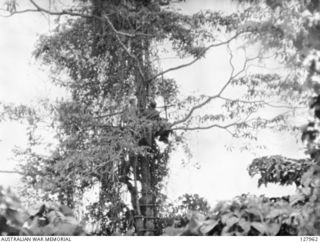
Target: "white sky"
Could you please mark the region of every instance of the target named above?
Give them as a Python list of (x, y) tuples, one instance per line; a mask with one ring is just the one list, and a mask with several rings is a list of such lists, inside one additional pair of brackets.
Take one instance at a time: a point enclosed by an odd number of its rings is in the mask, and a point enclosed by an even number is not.
[[(256, 155), (257, 151), (247, 151), (241, 152), (237, 150), (231, 152), (226, 150), (225, 145), (238, 144), (227, 132), (216, 129), (204, 131), (189, 133), (190, 144), (193, 154), (192, 162), (198, 162), (202, 166), (198, 169), (191, 166), (182, 167), (182, 152), (174, 154), (170, 161), (170, 173), (167, 190), (169, 198), (173, 199), (185, 193), (197, 193), (206, 198), (212, 203), (218, 200), (231, 198), (242, 193), (248, 192), (257, 194), (278, 195), (294, 192), (293, 188), (281, 188), (277, 186), (271, 186), (257, 190), (257, 179), (250, 178), (247, 172), (247, 167)], [(64, 95), (63, 91), (52, 86), (48, 80), (48, 74), (33, 62), (31, 56), (38, 35), (49, 31), (49, 23), (46, 18), (38, 14), (26, 14), (7, 18), (0, 18), (0, 101), (19, 103), (29, 103), (36, 102), (37, 98), (44, 97), (56, 98)], [(225, 48), (221, 47), (210, 51), (205, 59), (190, 67), (172, 73), (168, 76), (175, 78), (184, 94), (195, 93), (214, 94), (224, 83), (230, 72), (230, 68)], [(11, 153), (13, 146), (23, 146), (26, 140), (24, 127), (12, 122), (0, 124), (0, 169), (12, 169), (17, 164)], [(268, 150), (260, 151), (258, 156), (280, 154), (290, 157), (303, 157), (303, 149), (297, 145), (295, 139), (287, 134), (261, 132), (260, 142), (268, 144)], [(184, 10), (190, 13), (200, 9), (211, 8), (220, 10), (231, 11), (230, 0), (188, 0), (184, 3)], [(15, 175), (0, 174), (0, 185), (11, 186), (17, 183), (19, 177)], [(177, 64), (177, 60), (168, 60), (163, 63), (164, 68)]]

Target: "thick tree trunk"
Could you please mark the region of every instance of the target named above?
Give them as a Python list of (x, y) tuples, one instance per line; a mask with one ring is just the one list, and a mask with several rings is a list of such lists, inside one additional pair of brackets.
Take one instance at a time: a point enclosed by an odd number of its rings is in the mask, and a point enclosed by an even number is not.
[[(94, 37), (92, 45), (92, 50), (91, 54), (92, 56), (96, 56), (99, 55), (99, 49), (100, 51), (99, 44), (103, 34), (104, 23), (99, 19), (94, 18), (92, 19), (94, 28), (93, 31)], [(104, 10), (104, 0), (91, 0), (92, 2), (93, 9), (92, 10), (92, 15), (96, 16), (101, 17)]]
[[(155, 198), (153, 185), (152, 170), (151, 172), (153, 160), (151, 155), (138, 155), (138, 162), (140, 170), (141, 195), (139, 199), (140, 205), (140, 209), (143, 217), (144, 225), (144, 230), (143, 235), (154, 235), (155, 231), (155, 202), (154, 198)], [(148, 66), (149, 58), (148, 54), (149, 43), (143, 40), (139, 40), (132, 43), (133, 51), (143, 69), (143, 75), (136, 64), (135, 78), (137, 103), (138, 108), (140, 117), (144, 117), (147, 109), (148, 101), (150, 95), (149, 92), (149, 84), (146, 78), (148, 74), (149, 70), (148, 71), (149, 65)], [(143, 127), (142, 138), (147, 141), (147, 146), (152, 147), (153, 143), (152, 128), (150, 128), (150, 124), (147, 123), (145, 127)]]
[(155, 222), (154, 205), (154, 198), (152, 184), (151, 170), (150, 165), (153, 161), (152, 161), (147, 157), (140, 156), (139, 158), (141, 165), (141, 195), (142, 195), (140, 199), (141, 203), (140, 207), (143, 209), (144, 223), (145, 227), (145, 231), (144, 235), (154, 235), (155, 229), (155, 225), (154, 220)]
[[(138, 161), (140, 169), (141, 196), (139, 199), (140, 207), (144, 221), (144, 230), (143, 235), (154, 235), (155, 230), (155, 226), (154, 219), (155, 221), (154, 206), (154, 199), (152, 183), (153, 177), (152, 179), (151, 165), (154, 161), (147, 155), (138, 155)], [(149, 96), (148, 91), (148, 87), (144, 80), (141, 78), (141, 74), (137, 73), (136, 80), (140, 80), (137, 83), (137, 89), (138, 107), (141, 115), (144, 114), (146, 109), (148, 96)], [(147, 146), (152, 146), (150, 145), (154, 142), (149, 140), (147, 137), (149, 132), (152, 132), (149, 127), (145, 127), (144, 130), (149, 131), (143, 134), (143, 135), (147, 141), (152, 142)], [(148, 123), (146, 126), (149, 126)]]
[(138, 160), (136, 156), (132, 156), (132, 163), (134, 178), (134, 186), (132, 190), (130, 190), (131, 192), (131, 197), (132, 203), (135, 213), (134, 217), (135, 227), (136, 233), (139, 235), (143, 235), (144, 233), (144, 228), (143, 215), (141, 211), (141, 206), (139, 201), (138, 188), (137, 182), (138, 180), (138, 168), (137, 170), (138, 164)]

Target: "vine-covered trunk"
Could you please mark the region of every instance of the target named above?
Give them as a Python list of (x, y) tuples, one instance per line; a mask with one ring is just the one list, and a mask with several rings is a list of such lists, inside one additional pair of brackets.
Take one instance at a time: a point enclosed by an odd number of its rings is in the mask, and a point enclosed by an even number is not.
[[(155, 230), (155, 220), (156, 216), (155, 203), (156, 196), (154, 193), (154, 185), (152, 175), (152, 164), (155, 156), (138, 154), (134, 152), (129, 152), (129, 161), (122, 160), (123, 165), (127, 163), (130, 165), (125, 165), (121, 174), (120, 182), (125, 184), (131, 196), (131, 202), (134, 213), (135, 232), (139, 235), (154, 235)], [(149, 89), (149, 84), (147, 80), (148, 73), (151, 73), (149, 55), (150, 41), (145, 37), (140, 37), (128, 38), (120, 36), (121, 41), (123, 41), (128, 49), (135, 58), (128, 56), (127, 57), (133, 68), (136, 101), (138, 117), (143, 118), (148, 106), (148, 100), (150, 96)], [(98, 56), (100, 52), (104, 52), (104, 48), (101, 48), (101, 39), (105, 31), (111, 31), (109, 38), (113, 38), (117, 43), (119, 40), (112, 32), (104, 21), (100, 21), (103, 14), (115, 9), (120, 1), (116, 0), (91, 0), (93, 6), (92, 15), (100, 17), (92, 19), (94, 27), (93, 31), (94, 35), (92, 46), (92, 56)], [(122, 21), (122, 17), (115, 15), (110, 15), (111, 20), (116, 29), (129, 29), (128, 32), (135, 31), (136, 26), (140, 26), (139, 22), (135, 23), (132, 19), (130, 25), (127, 20)], [(147, 124), (142, 128), (141, 135), (144, 138), (138, 137), (135, 144), (139, 147), (141, 138), (149, 141), (150, 153), (154, 150), (151, 147), (153, 143), (148, 136), (150, 132), (150, 125)], [(139, 11), (141, 4), (146, 4), (139, 1), (130, 0), (122, 3), (124, 5), (128, 4), (128, 9), (133, 9), (131, 5), (136, 5), (136, 11)], [(117, 55), (115, 50), (109, 47), (108, 50), (110, 55)], [(120, 66), (114, 65), (117, 69), (125, 64), (120, 62)], [(129, 167), (133, 174), (133, 178), (131, 178)], [(113, 47), (116, 49), (121, 47), (121, 45)], [(102, 184), (102, 194), (104, 188)]]
[(142, 211), (144, 217), (145, 231), (144, 235), (154, 235), (155, 230), (155, 213), (154, 206), (155, 208), (154, 195), (152, 185), (152, 177), (151, 168), (150, 164), (154, 162), (150, 158), (141, 156), (139, 159), (141, 164), (141, 196), (140, 200), (141, 202), (140, 206), (143, 210)]
[[(143, 232), (136, 232), (140, 235), (154, 235), (156, 230), (155, 225), (155, 198), (153, 185), (154, 185), (153, 181), (151, 168), (152, 163), (154, 163), (152, 153), (153, 150), (151, 148), (154, 141), (150, 140), (149, 135), (154, 131), (150, 131), (150, 124), (147, 123), (142, 129), (145, 132), (142, 132), (142, 139), (148, 141), (147, 146), (150, 154), (146, 155), (138, 155), (138, 160), (137, 160), (140, 170), (139, 176), (141, 185), (140, 198), (138, 199), (141, 213), (143, 218), (144, 226)], [(138, 59), (140, 64), (143, 64), (143, 71), (137, 65), (135, 75), (137, 104), (140, 115), (140, 117), (143, 117), (147, 110), (148, 100), (150, 96), (149, 91), (149, 84), (146, 78), (150, 70), (148, 70), (148, 62), (149, 57), (147, 56), (149, 45), (145, 40), (135, 41), (134, 50), (135, 54)], [(152, 139), (154, 137), (151, 135)]]
[[(139, 168), (138, 174), (139, 180), (141, 184), (141, 191), (137, 194), (138, 198), (138, 206), (140, 210), (141, 215), (137, 219), (136, 223), (139, 224), (139, 220), (143, 219), (143, 229), (136, 227), (138, 235), (154, 235), (155, 230), (155, 226), (154, 222), (155, 218), (154, 211), (154, 202), (153, 197), (154, 199), (152, 184), (153, 186), (152, 180), (151, 163), (153, 163), (152, 159), (151, 159), (150, 155), (137, 155), (137, 164)], [(145, 113), (146, 107), (146, 103), (148, 96), (148, 89), (144, 82), (141, 78), (135, 77), (140, 81), (137, 85), (137, 93), (138, 107), (141, 115)], [(143, 128), (143, 130), (148, 130), (148, 128)], [(141, 135), (145, 136), (146, 134)], [(137, 75), (141, 76), (140, 74)]]

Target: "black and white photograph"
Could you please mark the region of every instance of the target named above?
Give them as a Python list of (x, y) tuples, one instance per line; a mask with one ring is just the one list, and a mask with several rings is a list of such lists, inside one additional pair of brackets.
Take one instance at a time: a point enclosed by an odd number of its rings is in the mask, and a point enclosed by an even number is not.
[(281, 239), (273, 236), (293, 236), (294, 242), (316, 242), (320, 233), (320, 0), (0, 0), (0, 241), (77, 241), (74, 239), (137, 239), (141, 236), (166, 239), (178, 236), (177, 240), (192, 239), (196, 236), (219, 239)]

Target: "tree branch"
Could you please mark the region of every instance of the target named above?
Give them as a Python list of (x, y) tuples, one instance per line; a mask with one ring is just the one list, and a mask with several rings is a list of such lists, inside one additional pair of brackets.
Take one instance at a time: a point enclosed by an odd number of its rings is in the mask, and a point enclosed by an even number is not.
[(12, 170), (14, 171), (6, 170), (0, 170), (0, 173), (15, 174), (19, 174), (24, 175), (24, 173), (21, 173), (23, 172)]
[(240, 125), (241, 123), (234, 122), (226, 125), (215, 124), (204, 126), (188, 127), (176, 127), (171, 130), (174, 130), (203, 130), (213, 128), (215, 127), (225, 129), (231, 127), (231, 126)]
[[(36, 9), (24, 9), (26, 10), (15, 11), (11, 13), (10, 13), (7, 15), (0, 15), (2, 17), (9, 17), (13, 16), (17, 14), (30, 13), (30, 12), (34, 13), (35, 12), (40, 12)], [(7, 12), (8, 12), (6, 9), (0, 8), (0, 11)]]
[(219, 98), (225, 90), (230, 84), (233, 80), (246, 70), (248, 62), (255, 60), (258, 57), (252, 58), (246, 58), (242, 68), (235, 74), (234, 73), (235, 68), (234, 67), (232, 62), (233, 56), (232, 52), (230, 51), (229, 50), (230, 59), (229, 57), (229, 62), (231, 66), (232, 70), (229, 78), (227, 81), (216, 95), (210, 96), (204, 101), (201, 103), (191, 108), (191, 109), (185, 117), (180, 120), (177, 121), (172, 123), (171, 126), (172, 127), (173, 127), (178, 124), (186, 122), (192, 115), (195, 111), (201, 108), (213, 100)]
[(218, 128), (226, 130), (229, 133), (233, 136), (236, 136), (236, 134), (230, 131), (230, 130), (227, 128), (240, 126), (246, 124), (250, 127), (252, 127), (247, 124), (250, 122), (258, 121), (262, 121), (266, 123), (271, 122), (273, 122), (275, 119), (276, 118), (280, 116), (283, 116), (290, 113), (292, 111), (287, 111), (280, 114), (270, 119), (267, 119), (258, 117), (249, 119), (251, 115), (255, 113), (255, 111), (251, 112), (241, 121), (232, 122), (228, 124), (224, 125), (218, 124), (213, 124), (204, 126), (186, 127), (183, 126), (179, 127), (172, 128), (172, 130), (181, 130), (188, 131), (201, 130), (205, 130), (213, 128)]
[[(67, 15), (71, 16), (89, 18), (93, 18), (97, 19), (101, 21), (106, 21), (113, 32), (117, 34), (118, 35), (120, 35), (133, 38), (139, 36), (144, 35), (142, 36), (147, 36), (151, 37), (153, 35), (138, 32), (133, 34), (127, 33), (116, 29), (107, 15), (105, 15), (102, 17), (90, 14), (91, 15), (64, 10), (60, 12), (56, 12), (48, 10), (44, 8), (43, 8), (39, 5), (33, 0), (29, 0), (36, 9), (32, 9), (28, 11), (32, 12), (36, 11), (40, 12), (44, 12), (50, 15), (59, 15), (59, 16), (63, 15)], [(18, 11), (16, 11), (12, 13), (18, 13)]]
[(271, 104), (263, 100), (256, 100), (252, 101), (237, 99), (233, 99), (221, 96), (218, 97), (218, 98), (226, 101), (233, 102), (237, 102), (251, 104), (262, 104), (273, 108), (277, 108), (294, 109), (306, 109), (306, 107), (295, 106), (277, 105)]
[(245, 122), (234, 122), (226, 125), (214, 124), (213, 124), (205, 126), (186, 127), (176, 127), (171, 130), (175, 130), (191, 131), (200, 130), (205, 130), (213, 128), (218, 128), (226, 130), (230, 135), (234, 137), (235, 135), (235, 133), (232, 133), (228, 128), (232, 127), (233, 126), (238, 126), (244, 124)]
[(170, 72), (174, 71), (190, 66), (198, 61), (204, 56), (207, 51), (215, 47), (221, 46), (229, 43), (233, 40), (240, 36), (242, 34), (247, 33), (245, 32), (239, 32), (228, 40), (221, 42), (209, 45), (210, 46), (205, 47), (201, 53), (197, 55), (198, 56), (191, 61), (184, 64), (179, 65), (175, 67), (170, 68), (159, 73), (150, 78), (150, 82), (158, 77)]

